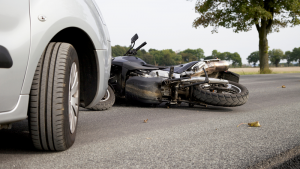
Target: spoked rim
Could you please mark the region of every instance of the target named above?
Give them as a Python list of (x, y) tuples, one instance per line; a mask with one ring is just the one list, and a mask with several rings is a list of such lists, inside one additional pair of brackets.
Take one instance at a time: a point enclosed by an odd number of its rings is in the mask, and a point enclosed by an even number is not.
[(241, 89), (238, 87), (234, 85), (230, 84), (228, 84), (227, 89), (231, 90), (228, 92), (222, 92), (225, 94), (226, 93), (230, 94), (234, 94), (241, 93)]
[(72, 134), (74, 133), (76, 126), (77, 122), (78, 110), (78, 82), (78, 72), (77, 67), (75, 62), (74, 61), (71, 67), (69, 83), (69, 118), (70, 130)]
[[(225, 91), (220, 90), (220, 91), (213, 89), (209, 89), (209, 91), (215, 93), (230, 94), (237, 94), (242, 92), (241, 88), (235, 85), (231, 84), (227, 84), (227, 90)], [(202, 88), (203, 88), (202, 85), (198, 85)]]
[(107, 101), (110, 97), (110, 93), (108, 89), (107, 88), (105, 95), (101, 100), (100, 102), (102, 102)]

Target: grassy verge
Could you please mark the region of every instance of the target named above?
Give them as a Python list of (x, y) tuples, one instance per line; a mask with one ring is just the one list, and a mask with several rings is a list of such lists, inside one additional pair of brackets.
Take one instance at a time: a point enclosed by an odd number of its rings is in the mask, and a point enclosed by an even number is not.
[[(260, 72), (259, 71), (255, 72), (257, 71), (251, 72), (237, 71), (232, 71), (232, 72), (242, 75), (249, 75), (260, 74)], [(300, 71), (271, 71), (273, 72), (269, 74), (280, 74), (295, 73), (300, 73)]]

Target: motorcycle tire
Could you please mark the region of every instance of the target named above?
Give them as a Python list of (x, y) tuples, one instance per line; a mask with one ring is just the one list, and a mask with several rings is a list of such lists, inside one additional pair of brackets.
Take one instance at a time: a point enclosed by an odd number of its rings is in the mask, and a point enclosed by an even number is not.
[(229, 80), (229, 84), (233, 87), (239, 90), (239, 93), (235, 94), (227, 93), (215, 93), (211, 91), (203, 89), (199, 86), (194, 86), (193, 95), (196, 100), (203, 102), (209, 105), (219, 106), (228, 107), (233, 107), (240, 106), (246, 103), (248, 99), (249, 93), (248, 89), (244, 86), (238, 83), (237, 83), (230, 81)]
[(105, 96), (99, 103), (94, 106), (90, 108), (88, 108), (88, 109), (96, 111), (103, 111), (108, 109), (112, 107), (115, 102), (115, 96), (114, 92), (110, 86), (108, 86), (108, 88), (106, 92)]

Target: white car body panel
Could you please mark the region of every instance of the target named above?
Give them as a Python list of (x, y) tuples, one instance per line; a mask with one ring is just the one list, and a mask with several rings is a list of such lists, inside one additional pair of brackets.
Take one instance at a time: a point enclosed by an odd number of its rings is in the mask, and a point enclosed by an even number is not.
[[(96, 50), (95, 52), (97, 55), (99, 59), (97, 60), (98, 64), (98, 66), (97, 68), (100, 69), (100, 73), (99, 76), (101, 78), (98, 78), (98, 83), (101, 88), (101, 90), (97, 90), (96, 98), (95, 98), (89, 106), (86, 107), (88, 108), (92, 106), (90, 105), (94, 105), (98, 103), (103, 97), (107, 88), (107, 87), (104, 83), (104, 82), (108, 82), (109, 78), (109, 76), (104, 76), (111, 73), (110, 72), (111, 59), (107, 60), (104, 56), (111, 55), (109, 52), (109, 50)], [(101, 69), (99, 68), (104, 67), (104, 69)], [(100, 92), (102, 93), (97, 93)]]
[[(6, 2), (1, 1), (0, 9), (7, 8), (7, 4), (11, 3), (12, 4), (17, 3), (14, 1), (25, 3), (19, 6), (23, 9), (19, 11), (15, 11), (15, 16), (19, 16), (21, 21), (19, 25), (17, 25), (18, 29), (29, 32), (27, 33), (18, 33), (18, 35), (12, 36), (17, 31), (12, 29), (10, 37), (15, 38), (11, 41), (23, 47), (22, 50), (13, 49), (19, 52), (15, 54), (17, 58), (13, 58), (14, 63), (13, 68), (16, 67), (15, 71), (0, 69), (0, 80), (4, 77), (13, 75), (18, 77), (18, 84), (14, 84), (6, 82), (0, 81), (0, 86), (15, 86), (15, 94), (13, 99), (10, 99), (3, 103), (2, 102), (7, 96), (2, 95), (2, 89), (0, 89), (0, 123), (6, 123), (15, 121), (14, 112), (20, 109), (15, 106), (24, 105), (23, 100), (28, 106), (28, 100), (20, 98), (29, 95), (34, 74), (39, 60), (46, 46), (57, 33), (66, 28), (75, 27), (84, 31), (90, 38), (94, 45), (97, 63), (98, 74), (98, 78), (97, 92), (92, 102), (85, 107), (91, 107), (95, 105), (101, 100), (105, 93), (108, 86), (108, 80), (110, 75), (111, 53), (110, 39), (107, 28), (103, 19), (100, 19), (101, 12), (97, 10), (95, 5), (92, 0), (18, 0), (3, 0)], [(9, 40), (9, 35), (2, 31), (0, 25), (0, 42)], [(25, 8), (30, 15), (30, 25), (23, 23), (26, 21), (24, 12)], [(4, 13), (0, 11), (0, 20), (8, 16), (7, 11)], [(27, 118), (27, 108), (24, 108), (22, 116), (19, 117)], [(46, 20), (41, 22), (38, 18), (40, 15), (45, 16)], [(21, 58), (22, 65), (18, 65), (17, 60)], [(5, 104), (10, 105), (5, 108), (1, 107)], [(6, 95), (10, 94), (11, 90), (8, 90)], [(8, 120), (10, 115), (12, 120)], [(26, 18), (29, 22), (29, 17)], [(14, 51), (9, 49), (9, 52)], [(26, 2), (27, 7), (24, 6)], [(21, 23), (26, 25), (20, 25)], [(15, 48), (15, 46), (10, 48)]]
[(0, 112), (9, 111), (15, 108), (17, 104), (21, 90), (22, 85), (24, 78), (29, 54), (30, 42), (30, 27), (29, 4), (29, 0), (2, 0), (0, 7), (0, 45), (4, 46), (8, 50), (13, 61), (13, 66), (10, 68), (0, 68)]
[[(27, 111), (26, 111), (28, 107), (29, 95), (20, 95), (19, 99), (17, 103), (17, 104), (13, 110), (6, 112), (1, 113), (0, 116), (0, 124), (3, 124), (17, 121), (26, 119), (27, 118)], [(26, 113), (24, 113), (25, 111)]]

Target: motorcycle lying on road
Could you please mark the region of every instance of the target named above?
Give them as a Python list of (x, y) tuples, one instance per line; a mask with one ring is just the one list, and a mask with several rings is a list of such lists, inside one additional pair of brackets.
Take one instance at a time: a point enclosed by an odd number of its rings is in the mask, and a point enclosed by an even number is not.
[(135, 49), (133, 49), (136, 41), (138, 37), (137, 33), (131, 40), (131, 46), (124, 56), (115, 57), (112, 62), (111, 71), (111, 76), (109, 82), (109, 90), (114, 92), (117, 97), (124, 97), (129, 101), (156, 105), (165, 102), (167, 106), (179, 104), (183, 102), (188, 103), (190, 107), (197, 105), (201, 105), (205, 106), (209, 105), (229, 107), (241, 106), (247, 102), (249, 93), (246, 87), (240, 84), (239, 83), (239, 75), (232, 72), (228, 71), (229, 63), (218, 59), (214, 59), (201, 61), (194, 61), (184, 64), (166, 67), (148, 64), (140, 58), (136, 57), (137, 51), (148, 43), (145, 42)]

